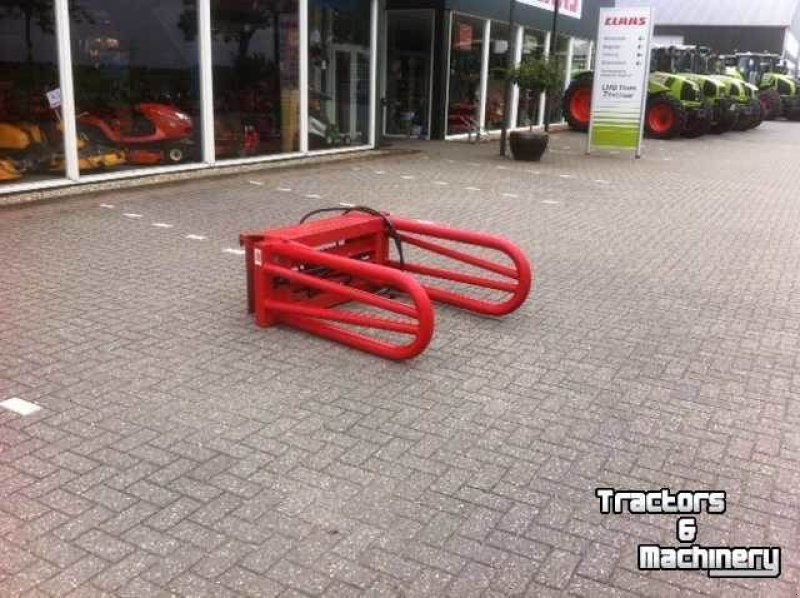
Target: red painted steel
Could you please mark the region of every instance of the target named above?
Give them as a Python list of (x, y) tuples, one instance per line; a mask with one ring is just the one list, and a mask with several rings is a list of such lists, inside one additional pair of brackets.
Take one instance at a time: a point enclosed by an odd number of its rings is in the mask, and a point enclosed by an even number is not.
[[(418, 356), (429, 345), (434, 329), (433, 300), (491, 316), (505, 315), (521, 306), (531, 290), (533, 275), (529, 262), (517, 246), (501, 238), (417, 220), (351, 212), (344, 215), (317, 220), (286, 228), (240, 235), (240, 244), (245, 248), (247, 276), (248, 309), (260, 326), (284, 324), (390, 359), (402, 360)], [(390, 232), (392, 226), (403, 243), (485, 272), (485, 276), (389, 258)], [(412, 274), (503, 294), (500, 300), (477, 299), (457, 292), (422, 284)], [(494, 250), (504, 254), (513, 265), (508, 266), (438, 243), (435, 239)], [(341, 327), (343, 325), (411, 338), (405, 342), (395, 342)], [(336, 309), (347, 302), (369, 308), (370, 314)], [(405, 300), (379, 294), (387, 289)]]
[[(469, 284), (473, 286), (510, 292), (510, 297), (502, 301), (491, 301), (472, 298), (455, 292), (424, 285), (423, 287), (432, 299), (484, 315), (495, 316), (507, 315), (520, 307), (528, 297), (533, 284), (533, 270), (527, 258), (519, 247), (509, 241), (495, 236), (452, 228), (444, 225), (396, 217), (389, 217), (398, 231), (411, 234), (400, 235), (403, 242), (414, 245), (460, 262), (501, 275), (507, 280), (496, 281), (414, 264), (405, 263), (404, 270), (436, 278)], [(513, 264), (513, 269), (421, 238), (420, 235), (494, 250), (506, 255)]]
[[(430, 299), (419, 283), (410, 276), (392, 268), (360, 260), (324, 252), (294, 241), (268, 238), (255, 245), (255, 251), (262, 250), (261, 267), (255, 278), (256, 320), (262, 326), (284, 323), (390, 359), (400, 360), (412, 358), (424, 350), (432, 338), (434, 327), (434, 314)], [(324, 268), (337, 275), (370, 282), (373, 288), (389, 287), (412, 299), (410, 305), (371, 293), (361, 288), (303, 273), (294, 269), (297, 264)], [(326, 322), (337, 322), (409, 335), (412, 339), (404, 344), (396, 344), (347, 330)], [(417, 321), (412, 323), (339, 310), (331, 308), (347, 301), (354, 301)], [(312, 305), (297, 298), (297, 290), (313, 289), (321, 293), (315, 297), (321, 306)], [(289, 284), (274, 284), (284, 280)], [(365, 233), (361, 227), (357, 233)]]

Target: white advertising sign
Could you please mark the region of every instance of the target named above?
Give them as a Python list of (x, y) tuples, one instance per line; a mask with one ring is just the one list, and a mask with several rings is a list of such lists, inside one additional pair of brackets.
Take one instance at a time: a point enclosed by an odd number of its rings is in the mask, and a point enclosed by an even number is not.
[(653, 20), (652, 9), (648, 7), (632, 7), (628, 8), (601, 8), (600, 11), (591, 107), (591, 119), (587, 144), (587, 153), (593, 148), (634, 149), (638, 158), (641, 154), (641, 142), (646, 104)]
[(62, 102), (61, 88), (57, 88), (50, 91), (46, 92), (46, 96), (51, 109), (55, 109), (61, 106)]
[[(573, 18), (580, 19), (582, 12), (582, 0), (560, 0), (559, 5), (559, 15), (562, 15)], [(553, 11), (555, 4), (555, 0), (518, 0), (518, 3), (532, 6), (546, 10)]]

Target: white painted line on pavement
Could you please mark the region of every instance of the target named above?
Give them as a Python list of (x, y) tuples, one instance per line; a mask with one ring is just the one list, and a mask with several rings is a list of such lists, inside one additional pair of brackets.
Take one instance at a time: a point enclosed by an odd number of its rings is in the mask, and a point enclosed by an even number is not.
[(111, 204), (101, 203), (103, 204), (99, 204), (99, 207), (107, 209), (113, 209), (116, 207), (112, 204)]
[(280, 192), (291, 192), (292, 190), (291, 188), (285, 187), (278, 187), (276, 190)]
[(530, 170), (530, 169), (526, 172), (536, 175), (541, 175), (541, 171), (535, 170)]
[(305, 197), (309, 199), (321, 199), (322, 197), (321, 195), (317, 194), (306, 194)]
[(134, 219), (138, 219), (143, 217), (143, 215), (134, 213), (124, 213), (123, 216), (129, 218)]
[(0, 403), (0, 407), (1, 407), (18, 414), (24, 416), (30, 415), (39, 411), (43, 408), (35, 404), (16, 397), (13, 397)]
[(223, 253), (231, 254), (241, 256), (239, 255), (244, 255), (245, 251), (244, 249), (236, 248), (225, 248), (224, 250), (223, 248)]
[(405, 180), (411, 180), (417, 178), (413, 175), (401, 175), (400, 179), (401, 178)]
[(434, 184), (437, 185), (441, 186), (445, 186), (449, 185), (449, 183), (445, 181), (434, 181)]
[(381, 170), (378, 170), (374, 171), (374, 174), (378, 175), (382, 175), (386, 173), (385, 171)]
[(540, 203), (550, 205), (557, 205), (561, 202), (553, 200), (544, 200)]
[(481, 190), (480, 188), (468, 186), (469, 187), (465, 187), (465, 190), (470, 191), (476, 192)]
[(610, 182), (609, 180), (601, 179), (595, 179), (595, 182), (601, 184), (609, 184)]
[(519, 196), (518, 194), (510, 193), (503, 193), (502, 195), (503, 197), (514, 198), (518, 198)]
[(174, 225), (166, 223), (160, 222), (151, 223), (153, 227), (168, 229), (174, 227)]
[(561, 178), (568, 179), (574, 179), (576, 175), (572, 174), (565, 173), (563, 174), (559, 174), (560, 179)]
[(189, 234), (185, 236), (186, 239), (193, 240), (206, 240), (207, 238), (206, 236), (193, 234)]
[(252, 180), (248, 180), (249, 184), (257, 186), (261, 186), (265, 185), (265, 183), (260, 181)]
[(339, 202), (338, 205), (345, 208), (351, 208), (355, 207), (355, 204), (350, 203), (346, 202)]

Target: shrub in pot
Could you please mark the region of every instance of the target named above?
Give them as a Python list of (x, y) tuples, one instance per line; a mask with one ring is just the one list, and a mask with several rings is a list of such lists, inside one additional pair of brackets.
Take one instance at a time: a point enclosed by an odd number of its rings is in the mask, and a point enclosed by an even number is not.
[[(542, 57), (528, 59), (509, 71), (507, 76), (512, 83), (516, 84), (524, 95), (526, 103), (537, 101), (540, 93), (558, 93), (562, 87), (561, 70), (557, 61)], [(528, 131), (512, 131), (509, 136), (510, 146), (514, 159), (519, 160), (538, 161), (548, 146), (549, 137), (547, 133), (534, 132), (532, 124)], [(530, 106), (525, 106), (528, 111)]]

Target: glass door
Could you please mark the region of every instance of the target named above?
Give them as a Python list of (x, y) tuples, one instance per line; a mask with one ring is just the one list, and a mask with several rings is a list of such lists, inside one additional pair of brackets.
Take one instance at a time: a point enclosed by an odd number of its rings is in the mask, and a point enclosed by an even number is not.
[(386, 108), (384, 130), (386, 135), (429, 138), (429, 131), (431, 104), (431, 89), (434, 10), (388, 10), (387, 15), (387, 31)]

